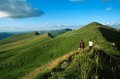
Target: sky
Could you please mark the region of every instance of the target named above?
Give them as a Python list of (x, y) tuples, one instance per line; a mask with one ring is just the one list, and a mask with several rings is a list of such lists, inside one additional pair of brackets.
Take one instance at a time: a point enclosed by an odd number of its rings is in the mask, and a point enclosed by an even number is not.
[(85, 25), (92, 22), (99, 22), (103, 24), (111, 24), (109, 25), (116, 24), (120, 24), (120, 0), (0, 0), (0, 32), (8, 32), (27, 31), (32, 31), (49, 30), (53, 30), (57, 29), (70, 28), (74, 29), (80, 27), (81, 25)]

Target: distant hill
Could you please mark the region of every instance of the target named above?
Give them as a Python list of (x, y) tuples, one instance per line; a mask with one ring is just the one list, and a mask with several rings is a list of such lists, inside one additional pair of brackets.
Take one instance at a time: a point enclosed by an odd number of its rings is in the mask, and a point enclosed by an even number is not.
[(12, 35), (11, 33), (0, 33), (0, 40), (8, 37)]
[(120, 28), (120, 24), (112, 24), (114, 25), (109, 25), (115, 28)]
[[(0, 41), (0, 79), (51, 79), (119, 79), (120, 63), (120, 32), (115, 29), (101, 24), (96, 22), (93, 22), (77, 30), (71, 31), (61, 34), (53, 38), (51, 34), (50, 33), (40, 34), (40, 35), (36, 32), (14, 35), (6, 39)], [(82, 39), (85, 43), (85, 48), (86, 49), (78, 51), (80, 39), (81, 41)], [(92, 39), (94, 43), (94, 48), (90, 50), (88, 47), (88, 42), (91, 38)], [(113, 43), (115, 43), (115, 46), (113, 46)]]
[(28, 38), (38, 35), (38, 33), (36, 32), (33, 32), (29, 33), (24, 33), (18, 34), (14, 34), (7, 38), (0, 41), (0, 44), (4, 44), (13, 42), (17, 41)]
[(56, 36), (69, 31), (72, 31), (72, 29), (66, 28), (67, 29), (55, 30), (50, 30), (46, 31), (48, 30), (44, 31), (39, 31), (39, 34), (49, 33), (55, 37), (56, 37)]
[[(55, 37), (60, 34), (70, 31), (72, 31), (72, 29), (70, 29), (66, 28), (68, 29), (55, 30), (50, 30), (38, 31), (38, 34), (43, 34), (48, 33), (52, 35), (54, 37)], [(15, 34), (15, 35), (18, 34), (31, 33), (29, 32), (12, 32), (8, 33), (7, 32), (3, 33), (0, 33), (0, 40), (3, 39), (4, 39)]]

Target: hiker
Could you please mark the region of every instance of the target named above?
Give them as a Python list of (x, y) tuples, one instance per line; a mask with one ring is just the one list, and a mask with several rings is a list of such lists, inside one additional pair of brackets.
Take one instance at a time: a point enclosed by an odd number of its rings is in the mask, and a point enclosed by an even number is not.
[(84, 49), (84, 43), (81, 39), (80, 44), (80, 48), (78, 49)]
[(92, 49), (93, 47), (93, 42), (90, 38), (89, 43), (89, 48)]
[(114, 48), (116, 46), (117, 45), (113, 42), (112, 44)]

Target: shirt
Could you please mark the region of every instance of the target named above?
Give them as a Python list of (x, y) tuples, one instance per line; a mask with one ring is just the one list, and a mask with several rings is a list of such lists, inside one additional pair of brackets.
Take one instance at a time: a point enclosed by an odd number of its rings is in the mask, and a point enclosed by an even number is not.
[(89, 41), (89, 46), (93, 46), (93, 42), (91, 41)]

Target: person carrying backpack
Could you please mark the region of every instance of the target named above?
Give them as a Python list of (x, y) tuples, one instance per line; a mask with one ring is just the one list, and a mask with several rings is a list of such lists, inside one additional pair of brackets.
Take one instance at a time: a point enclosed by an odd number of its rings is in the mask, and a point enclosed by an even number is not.
[(84, 49), (85, 46), (83, 41), (81, 39), (80, 44), (80, 48), (78, 49)]

